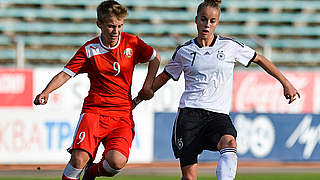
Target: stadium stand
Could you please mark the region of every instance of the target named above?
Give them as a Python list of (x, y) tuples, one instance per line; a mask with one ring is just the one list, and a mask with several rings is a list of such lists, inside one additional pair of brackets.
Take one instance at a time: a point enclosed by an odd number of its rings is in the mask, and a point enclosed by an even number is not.
[[(16, 42), (24, 42), (25, 62), (30, 65), (53, 63), (66, 63), (80, 46), (100, 32), (95, 25), (96, 12), (95, 8), (102, 0), (79, 0), (75, 1), (65, 0), (0, 0), (0, 64), (14, 64), (16, 55)], [(259, 52), (263, 53), (275, 63), (286, 66), (298, 64), (307, 66), (320, 64), (320, 1), (313, 0), (225, 0), (222, 4), (222, 13), (220, 26), (216, 29), (218, 34), (231, 37), (254, 48)], [(141, 0), (119, 0), (119, 2), (126, 5), (129, 10), (129, 16), (126, 21), (124, 31), (138, 35), (148, 43), (157, 49), (162, 57), (164, 64), (170, 59), (176, 46), (196, 36), (196, 28), (193, 22), (197, 5), (201, 0), (186, 1), (180, 0), (163, 0), (159, 1)]]

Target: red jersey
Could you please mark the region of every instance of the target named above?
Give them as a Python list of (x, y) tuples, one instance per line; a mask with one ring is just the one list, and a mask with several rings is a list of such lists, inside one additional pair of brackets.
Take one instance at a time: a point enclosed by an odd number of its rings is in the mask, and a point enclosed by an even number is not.
[(106, 48), (103, 44), (100, 36), (89, 41), (78, 50), (72, 59), (68, 62), (63, 71), (72, 76), (82, 73), (87, 73), (90, 80), (90, 88), (88, 96), (85, 99), (83, 105), (82, 112), (98, 113), (102, 115), (127, 116), (131, 113), (131, 90), (132, 78), (134, 66), (138, 63), (143, 63), (147, 62), (155, 57), (155, 50), (140, 39), (139, 37), (122, 32), (118, 42), (116, 46), (111, 48)]

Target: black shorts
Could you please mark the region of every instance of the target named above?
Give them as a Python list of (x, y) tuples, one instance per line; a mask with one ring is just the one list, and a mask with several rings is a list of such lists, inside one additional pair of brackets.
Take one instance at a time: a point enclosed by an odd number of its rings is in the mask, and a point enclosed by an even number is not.
[(180, 159), (181, 167), (192, 164), (197, 163), (198, 159), (198, 155), (204, 150), (218, 151), (217, 146), (220, 139), (223, 135), (232, 135), (236, 140), (237, 133), (235, 127), (234, 127), (230, 118), (228, 114), (217, 113), (201, 109), (193, 108), (181, 108), (178, 112), (178, 116), (176, 120), (173, 128), (172, 141), (172, 146), (174, 153), (175, 157)]

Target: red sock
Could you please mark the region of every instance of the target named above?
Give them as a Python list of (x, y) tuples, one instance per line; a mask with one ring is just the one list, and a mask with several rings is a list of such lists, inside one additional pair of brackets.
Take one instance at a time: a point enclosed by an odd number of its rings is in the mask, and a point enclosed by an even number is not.
[(98, 163), (93, 163), (86, 171), (87, 174), (91, 177), (107, 176), (110, 176), (110, 172), (109, 174), (103, 167), (103, 161), (105, 160), (103, 160)]
[(102, 160), (97, 164), (99, 169), (98, 170), (99, 176), (103, 176), (112, 177), (112, 175), (104, 169), (103, 165), (103, 161), (105, 160)]
[(91, 177), (95, 177), (99, 176), (99, 171), (98, 170), (99, 164), (95, 163), (93, 163), (86, 171), (87, 174)]
[(86, 173), (91, 177), (95, 177), (104, 176), (111, 177), (114, 175), (112, 175), (105, 170), (103, 166), (103, 163), (105, 159), (104, 160), (105, 154), (108, 152), (105, 150), (102, 155), (102, 157), (99, 163), (94, 163), (85, 171), (87, 171)]

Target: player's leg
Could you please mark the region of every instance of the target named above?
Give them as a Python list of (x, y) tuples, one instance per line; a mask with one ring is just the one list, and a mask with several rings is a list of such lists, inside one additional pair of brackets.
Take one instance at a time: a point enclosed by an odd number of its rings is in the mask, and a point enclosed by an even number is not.
[(103, 156), (99, 163), (95, 163), (91, 164), (87, 167), (84, 175), (82, 180), (94, 180), (96, 176), (97, 177), (103, 176), (112, 177), (119, 173), (124, 166), (126, 165), (128, 158), (120, 152), (116, 150), (110, 150), (106, 149), (103, 154), (102, 156)]
[(235, 129), (229, 116), (225, 114), (217, 113), (210, 112), (209, 123), (206, 125), (204, 139), (203, 137), (205, 149), (215, 151), (220, 151), (220, 157), (218, 162), (218, 166), (216, 170), (217, 178), (219, 180), (232, 180), (235, 178), (237, 166), (236, 143), (235, 139), (237, 135), (236, 129)]
[(228, 115), (222, 115), (217, 118), (219, 120), (219, 124), (223, 126), (225, 128), (220, 128), (218, 129), (222, 129), (221, 132), (222, 136), (219, 141), (217, 147), (220, 153), (220, 156), (216, 172), (218, 180), (232, 180), (235, 178), (237, 169), (237, 163), (238, 159), (236, 153), (236, 146), (237, 148), (236, 139), (237, 133), (235, 128), (234, 127), (230, 118)]
[(203, 133), (202, 129), (204, 128), (205, 124), (205, 117), (206, 115), (204, 110), (197, 109), (191, 108), (180, 108), (178, 114), (178, 115), (173, 128), (172, 141), (172, 147), (176, 158), (179, 158), (180, 162), (180, 166), (182, 174), (182, 180), (197, 180), (197, 172), (198, 154), (202, 152), (201, 138)]
[(65, 168), (63, 173), (62, 180), (79, 180), (83, 169), (86, 165), (90, 158), (87, 152), (83, 150), (78, 149), (72, 151), (71, 158), (69, 162)]
[(196, 164), (186, 165), (188, 166), (181, 167), (182, 176), (181, 180), (196, 180), (197, 178), (197, 162)]
[(129, 155), (132, 142), (134, 135), (133, 122), (131, 118), (121, 118), (119, 119), (113, 118), (115, 122), (122, 122), (121, 126), (119, 126), (119, 123), (114, 126), (113, 129), (103, 141), (103, 145), (105, 146), (105, 150), (99, 163), (95, 163), (88, 167), (82, 180), (92, 180), (96, 177), (103, 176), (111, 177), (114, 176), (121, 171), (122, 168), (126, 165)]
[(99, 122), (99, 115), (97, 114), (83, 113), (85, 114), (81, 114), (77, 127), (75, 131), (75, 137), (74, 135), (72, 146), (68, 150), (71, 154), (71, 158), (64, 171), (62, 179), (64, 180), (68, 179), (76, 180), (80, 179), (81, 172), (86, 165), (90, 159), (94, 159), (95, 157), (97, 148), (99, 143), (99, 139), (97, 139), (95, 134), (97, 125)]
[(112, 177), (119, 173), (124, 166), (125, 166), (127, 162), (127, 158), (123, 154), (118, 151), (114, 150), (109, 150), (107, 153), (106, 150), (103, 154), (103, 157), (99, 163), (94, 163), (89, 166), (86, 170), (82, 180), (93, 180), (97, 177), (103, 176)]
[(236, 142), (233, 136), (229, 135), (225, 135), (223, 136), (222, 136), (219, 142), (218, 147), (220, 154), (220, 156), (216, 172), (217, 178), (219, 180), (232, 180), (235, 178), (237, 169), (237, 163), (236, 146)]
[(188, 147), (182, 152), (181, 153), (179, 158), (181, 171), (182, 175), (182, 180), (197, 180), (197, 171), (198, 155), (197, 150), (193, 149), (197, 146), (192, 145)]
[(120, 152), (116, 150), (110, 150), (106, 153), (105, 158), (102, 162), (101, 166), (102, 171), (102, 175), (104, 175), (110, 177), (114, 176), (120, 172), (122, 168), (126, 165), (127, 161), (127, 157)]

